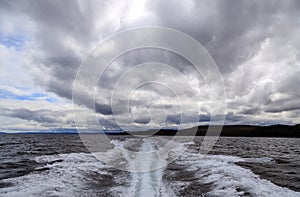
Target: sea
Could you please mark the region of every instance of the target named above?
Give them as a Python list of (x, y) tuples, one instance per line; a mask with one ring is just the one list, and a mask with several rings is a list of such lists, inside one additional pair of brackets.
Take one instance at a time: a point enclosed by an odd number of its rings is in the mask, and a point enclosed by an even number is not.
[[(147, 151), (153, 151), (164, 142), (171, 141), (171, 136), (140, 137), (128, 136), (113, 136), (109, 137), (111, 145), (103, 151), (94, 152), (84, 143), (79, 135), (75, 134), (0, 134), (0, 196), (40, 196), (125, 196), (143, 197), (170, 196), (221, 196), (250, 196), (293, 197), (300, 197), (300, 139), (294, 138), (274, 138), (220, 137), (212, 149), (206, 154), (200, 153), (199, 149), (203, 141), (203, 137), (196, 137), (191, 141), (170, 146), (174, 154), (167, 155), (163, 154), (152, 156), (148, 154), (139, 154), (142, 156), (133, 158), (125, 154), (127, 150), (143, 153)], [(184, 148), (182, 152), (178, 151)]]

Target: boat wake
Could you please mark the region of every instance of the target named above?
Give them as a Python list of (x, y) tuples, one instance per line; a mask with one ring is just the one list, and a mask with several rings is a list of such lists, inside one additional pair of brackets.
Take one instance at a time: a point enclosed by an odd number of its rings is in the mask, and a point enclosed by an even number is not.
[[(34, 159), (39, 165), (35, 169), (27, 175), (0, 180), (0, 196), (117, 196), (133, 196), (137, 197), (141, 196), (145, 197), (160, 196), (200, 196), (204, 194), (208, 196), (289, 196), (300, 196), (300, 193), (287, 188), (278, 186), (267, 180), (261, 178), (250, 170), (242, 167), (236, 163), (241, 162), (274, 162), (270, 159), (266, 158), (250, 158), (246, 159), (234, 156), (216, 155), (199, 155), (196, 150), (191, 146), (189, 150), (180, 156), (175, 162), (168, 164), (170, 157), (175, 157), (177, 152), (190, 144), (181, 145), (174, 142), (172, 152), (158, 151), (160, 140), (144, 138), (140, 139), (113, 140), (114, 148), (102, 153), (88, 153), (75, 153), (39, 156)], [(118, 163), (129, 171), (119, 170), (113, 167), (112, 163)], [(136, 154), (133, 154), (126, 148), (136, 144)]]

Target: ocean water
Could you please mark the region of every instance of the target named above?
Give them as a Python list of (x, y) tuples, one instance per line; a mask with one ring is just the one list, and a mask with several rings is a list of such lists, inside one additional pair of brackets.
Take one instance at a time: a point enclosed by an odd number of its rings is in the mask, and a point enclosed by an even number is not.
[[(279, 196), (300, 196), (300, 139), (274, 138), (229, 138), (221, 137), (209, 154), (203, 155), (199, 154), (199, 150), (203, 137), (196, 137), (192, 142), (181, 144), (175, 144), (172, 148), (174, 155), (156, 154), (143, 154), (155, 150), (158, 145), (171, 139), (170, 137), (135, 138), (127, 136), (112, 136), (111, 144), (105, 151), (91, 154), (81, 141), (79, 135), (67, 134), (0, 134), (0, 196), (141, 196), (145, 197), (152, 196)], [(136, 151), (140, 153), (134, 159), (127, 154), (126, 149)], [(125, 166), (133, 172), (116, 169), (116, 165)], [(187, 148), (182, 154), (176, 155), (183, 148)], [(170, 157), (177, 159), (170, 163)], [(146, 169), (155, 169), (150, 171)]]

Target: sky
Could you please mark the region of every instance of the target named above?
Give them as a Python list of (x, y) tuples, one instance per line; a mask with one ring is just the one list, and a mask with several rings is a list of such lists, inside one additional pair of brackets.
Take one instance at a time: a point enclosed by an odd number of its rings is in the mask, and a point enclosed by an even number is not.
[[(95, 47), (114, 34), (134, 28), (149, 26), (160, 26), (178, 30), (197, 40), (208, 52), (216, 63), (223, 80), (226, 98), (225, 124), (251, 124), (255, 125), (292, 124), (300, 123), (300, 11), (300, 2), (296, 0), (267, 0), (263, 1), (255, 0), (212, 0), (197, 1), (191, 0), (160, 0), (156, 1), (144, 0), (86, 1), (32, 0), (17, 1), (12, 0), (1, 0), (0, 6), (0, 131), (37, 130), (51, 130), (61, 128), (85, 128), (85, 124), (75, 124), (73, 111), (87, 121), (95, 118), (103, 129), (115, 129), (140, 130), (154, 128), (178, 128), (179, 124), (189, 127), (197, 125), (209, 124), (212, 106), (211, 93), (214, 89), (207, 86), (203, 77), (196, 74), (192, 65), (185, 59), (174, 53), (157, 49), (143, 49), (135, 50), (121, 56), (110, 65), (99, 79), (100, 87), (83, 86), (76, 103), (72, 101), (73, 84), (80, 65)], [(175, 70), (171, 71), (160, 65), (150, 65), (146, 68), (140, 70), (137, 65), (148, 62), (157, 62), (172, 65)], [(146, 80), (160, 82), (146, 84), (132, 91), (127, 91), (132, 81), (141, 82)], [(161, 84), (173, 84), (176, 89), (175, 93), (169, 88)], [(95, 94), (94, 106), (87, 104)], [(130, 112), (126, 113), (125, 105), (129, 105)], [(188, 82), (181, 81), (182, 74)], [(97, 129), (99, 125), (89, 127)], [(111, 105), (115, 102), (115, 110)], [(182, 115), (186, 118), (181, 122)], [(196, 94), (195, 99), (191, 94)]]

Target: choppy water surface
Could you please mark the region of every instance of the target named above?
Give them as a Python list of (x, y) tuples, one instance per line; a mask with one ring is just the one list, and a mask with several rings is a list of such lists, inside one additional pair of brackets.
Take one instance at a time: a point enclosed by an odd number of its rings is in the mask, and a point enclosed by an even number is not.
[[(168, 156), (155, 154), (151, 156), (144, 154), (157, 148), (157, 144), (170, 139), (170, 137), (138, 138), (123, 136), (114, 136), (111, 147), (104, 152), (96, 153), (103, 162), (101, 162), (85, 148), (78, 135), (40, 135), (26, 134), (11, 135), (2, 134), (0, 138), (0, 196), (144, 196), (273, 196), (300, 196), (300, 139), (272, 138), (220, 138), (212, 151), (207, 155), (202, 155), (198, 153), (203, 137), (196, 137), (192, 143), (183, 144), (187, 149), (182, 155), (173, 162), (161, 168), (161, 164), (168, 162)], [(134, 172), (130, 172), (119, 170), (110, 165), (116, 163), (126, 166)], [(132, 149), (140, 153), (134, 159), (127, 154), (124, 148)], [(182, 147), (174, 146), (175, 153)], [(148, 172), (147, 169), (155, 169)], [(118, 159), (121, 155), (123, 160)]]

